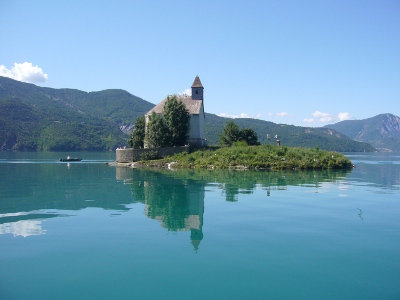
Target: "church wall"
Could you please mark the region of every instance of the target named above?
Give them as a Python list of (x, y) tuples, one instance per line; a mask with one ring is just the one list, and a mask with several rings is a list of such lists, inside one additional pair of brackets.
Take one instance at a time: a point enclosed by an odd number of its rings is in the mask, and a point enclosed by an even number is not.
[(205, 119), (203, 105), (202, 106), (200, 110), (199, 119), (199, 136), (201, 139), (205, 139), (204, 127), (205, 125)]
[(199, 139), (200, 137), (200, 128), (199, 115), (191, 115), (190, 128), (189, 139)]

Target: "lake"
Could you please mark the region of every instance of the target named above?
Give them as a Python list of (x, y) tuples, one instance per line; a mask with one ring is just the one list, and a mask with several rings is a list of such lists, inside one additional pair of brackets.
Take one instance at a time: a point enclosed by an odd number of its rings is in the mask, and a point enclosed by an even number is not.
[(69, 153), (0, 152), (0, 299), (255, 299), (400, 299), (400, 154), (374, 153), (358, 153), (346, 154), (357, 167), (350, 171), (257, 171), (133, 169), (109, 166), (105, 163), (115, 160), (115, 153), (74, 153), (70, 156), (84, 158), (81, 162), (63, 163), (58, 160)]

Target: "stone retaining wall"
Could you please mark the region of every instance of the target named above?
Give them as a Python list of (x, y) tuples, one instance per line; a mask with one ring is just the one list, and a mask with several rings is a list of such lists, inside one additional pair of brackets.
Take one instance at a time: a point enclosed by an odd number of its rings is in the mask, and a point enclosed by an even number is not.
[(144, 153), (154, 152), (156, 151), (160, 157), (164, 157), (175, 154), (185, 152), (189, 153), (189, 147), (185, 146), (181, 147), (175, 147), (155, 148), (151, 148), (135, 149), (131, 148), (121, 149), (116, 149), (116, 162), (122, 163), (140, 161), (141, 159), (141, 155)]

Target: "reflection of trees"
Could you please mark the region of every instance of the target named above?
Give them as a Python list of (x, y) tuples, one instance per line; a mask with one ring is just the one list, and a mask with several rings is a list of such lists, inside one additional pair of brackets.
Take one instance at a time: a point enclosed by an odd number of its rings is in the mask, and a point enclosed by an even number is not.
[(286, 190), (288, 186), (312, 186), (317, 188), (321, 186), (321, 182), (333, 182), (339, 179), (347, 176), (347, 173), (352, 171), (323, 170), (317, 171), (233, 171), (225, 170), (217, 171), (213, 170), (212, 172), (217, 172), (213, 176), (213, 180), (216, 182), (220, 182), (220, 187), (225, 193), (227, 201), (237, 201), (237, 196), (240, 194), (249, 194), (253, 192), (257, 185), (267, 190), (267, 194), (269, 197), (272, 190)]
[(148, 169), (127, 169), (117, 171), (119, 178), (132, 184), (132, 195), (135, 201), (146, 205), (145, 213), (150, 218), (160, 221), (163, 227), (173, 231), (191, 231), (191, 240), (196, 250), (203, 236), (202, 232), (205, 190), (207, 185), (222, 189), (226, 196), (226, 201), (237, 201), (238, 194), (252, 194), (258, 185), (267, 190), (268, 196), (271, 190), (286, 190), (288, 185), (301, 185), (317, 187), (321, 186), (321, 182), (331, 182), (346, 176), (348, 171), (336, 171), (332, 170), (316, 171), (245, 171), (223, 170), (182, 170)]
[(341, 178), (346, 177), (351, 170), (325, 170), (305, 171), (295, 170), (289, 171), (285, 170), (273, 171), (249, 171), (227, 170), (178, 170), (172, 171), (163, 170), (154, 170), (151, 172), (156, 172), (160, 174), (164, 174), (168, 177), (181, 180), (202, 181), (204, 186), (211, 185), (216, 185), (225, 193), (227, 201), (237, 201), (238, 194), (251, 194), (255, 190), (256, 186), (260, 186), (268, 191), (277, 190), (286, 190), (288, 186), (311, 186), (316, 188), (320, 187), (322, 182), (333, 182)]
[[(257, 185), (269, 191), (278, 190), (286, 190), (288, 186), (303, 186), (319, 188), (322, 182), (333, 182), (341, 178), (346, 177), (352, 170), (326, 170), (304, 171), (295, 170), (291, 171), (248, 171), (226, 170), (177, 170), (173, 171), (161, 169), (155, 170), (135, 170), (142, 175), (143, 180), (138, 183), (135, 177), (135, 184), (138, 188), (135, 193), (135, 198), (140, 199), (145, 199), (144, 190), (139, 188), (145, 181), (144, 176), (146, 176), (146, 184), (150, 184), (154, 185), (154, 181), (171, 181), (171, 184), (178, 186), (186, 186), (189, 181), (192, 185), (195, 181), (197, 186), (216, 185), (225, 193), (227, 201), (237, 201), (237, 195), (242, 194), (252, 194)], [(171, 201), (175, 201), (173, 195), (181, 193), (178, 188), (171, 197)], [(158, 188), (160, 190), (165, 188), (160, 182)]]
[(146, 208), (145, 212), (148, 217), (160, 221), (162, 226), (172, 231), (191, 231), (191, 237), (192, 243), (197, 251), (201, 240), (203, 239), (202, 227), (203, 223), (204, 203), (204, 183), (201, 181), (175, 178), (170, 176), (166, 176), (159, 172), (155, 172), (148, 170), (133, 170), (132, 193), (135, 202), (140, 202), (145, 204)]

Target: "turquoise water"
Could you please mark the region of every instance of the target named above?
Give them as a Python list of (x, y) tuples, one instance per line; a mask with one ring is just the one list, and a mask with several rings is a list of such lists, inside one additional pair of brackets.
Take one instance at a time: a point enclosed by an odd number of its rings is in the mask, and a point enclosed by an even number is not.
[(400, 156), (391, 154), (348, 154), (357, 168), (347, 171), (289, 171), (284, 172), (138, 170), (111, 167), (104, 163), (115, 159), (112, 153), (75, 153), (70, 156), (83, 158), (82, 163), (59, 163), (68, 153), (30, 153), (0, 152), (0, 299), (245, 299), (400, 299)]

